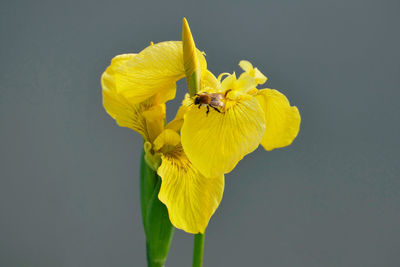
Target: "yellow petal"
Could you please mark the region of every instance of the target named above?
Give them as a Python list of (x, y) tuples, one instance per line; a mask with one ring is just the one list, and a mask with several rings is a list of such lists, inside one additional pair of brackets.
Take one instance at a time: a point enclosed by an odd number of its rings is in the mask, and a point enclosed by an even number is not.
[(186, 94), (181, 106), (180, 106), (176, 115), (174, 119), (168, 123), (165, 127), (166, 129), (170, 129), (175, 131), (179, 133), (183, 124), (184, 119), (184, 115), (186, 112), (189, 106), (191, 105), (192, 101), (189, 95), (190, 94)]
[(235, 73), (231, 74), (233, 75), (227, 75), (227, 76), (221, 83), (222, 92), (227, 92), (227, 91), (231, 92), (229, 94), (231, 99), (235, 99), (241, 95), (256, 87), (257, 85), (254, 79), (254, 78), (249, 75), (241, 75), (238, 80)]
[(159, 91), (154, 97), (154, 104), (160, 104), (165, 103), (170, 100), (174, 99), (176, 95), (176, 90), (171, 90), (168, 88), (167, 88)]
[(257, 98), (265, 113), (266, 125), (266, 129), (265, 134), (260, 144), (268, 151), (278, 148), (290, 145), (299, 132), (301, 119), (298, 109), (294, 106), (290, 106), (288, 99), (281, 93), (276, 90), (270, 89), (263, 89), (258, 92)]
[(202, 74), (201, 83), (201, 87), (200, 92), (209, 91), (217, 92), (221, 90), (219, 81), (217, 79), (210, 71), (206, 69), (207, 70), (203, 70), (201, 74)]
[[(127, 127), (132, 129), (138, 132), (146, 139), (147, 135), (146, 127), (144, 118), (141, 117), (141, 112), (142, 108), (140, 104), (133, 105), (122, 96), (116, 92), (115, 77), (115, 68), (127, 61), (135, 57), (135, 54), (127, 54), (123, 55), (117, 56), (112, 60), (112, 64), (106, 69), (101, 78), (102, 89), (103, 95), (103, 105), (105, 109), (110, 116), (115, 119), (118, 124), (122, 127)], [(149, 102), (148, 104), (149, 108), (151, 105)]]
[(263, 84), (267, 81), (267, 77), (263, 74), (256, 68), (253, 68), (253, 66), (250, 62), (245, 60), (241, 60), (239, 63), (239, 66), (245, 71), (241, 76), (239, 79), (243, 77), (248, 76), (253, 77), (256, 83), (257, 84)]
[(168, 123), (165, 127), (166, 129), (170, 129), (175, 131), (179, 133), (183, 123), (183, 117), (187, 109), (188, 108), (184, 105), (182, 105), (178, 110), (178, 111), (174, 119)]
[(169, 41), (171, 42), (163, 42), (149, 46), (143, 50), (135, 57), (131, 60), (127, 61), (116, 69), (116, 80), (117, 92), (122, 94), (133, 103), (139, 103), (154, 95), (158, 92), (164, 90), (176, 90), (176, 81), (184, 76), (184, 72), (182, 58), (182, 46), (181, 42)]
[(133, 54), (126, 54), (117, 56), (112, 60), (112, 64), (106, 69), (101, 78), (103, 97), (103, 105), (108, 114), (122, 127), (127, 127), (140, 133), (144, 139), (152, 141), (161, 131), (164, 123), (165, 115), (165, 105), (161, 101), (157, 101), (154, 99), (164, 99), (171, 96), (161, 96), (157, 95), (137, 104), (131, 102), (122, 95), (117, 92), (115, 77), (115, 70), (120, 66), (133, 59), (137, 55)]
[(239, 62), (239, 66), (246, 72), (250, 72), (253, 68), (253, 65), (248, 61), (244, 60), (242, 60)]
[(148, 135), (148, 139), (151, 143), (163, 130), (164, 128), (164, 123), (166, 116), (166, 108), (165, 104), (160, 104), (152, 106), (146, 110), (142, 110), (142, 115), (145, 119), (146, 123), (146, 127)]
[(206, 177), (214, 177), (231, 171), (240, 160), (247, 154), (255, 150), (258, 146), (265, 132), (265, 117), (264, 113), (255, 97), (248, 95), (243, 95), (235, 101), (226, 100), (225, 105), (225, 109), (220, 113), (212, 109), (207, 116), (206, 111), (206, 107), (190, 106), (184, 117), (184, 122), (181, 131), (181, 140), (186, 154), (195, 167), (201, 171)]
[(224, 187), (224, 176), (222, 175), (212, 178), (205, 177), (198, 171), (193, 166), (185, 155), (181, 146), (177, 146), (174, 152), (168, 153), (162, 156), (162, 163), (158, 170), (158, 174), (162, 179), (161, 189), (158, 196), (161, 202), (165, 204), (168, 210), (170, 221), (175, 227), (193, 234), (200, 233), (204, 233), (210, 219), (217, 208), (222, 198)]
[(223, 73), (218, 76), (218, 80), (221, 80), (223, 76), (227, 76), (222, 80), (221, 85), (221, 87), (224, 91), (236, 89), (235, 87), (235, 83), (237, 80), (236, 75), (235, 73), (231, 74), (227, 73)]
[(154, 150), (165, 154), (169, 152), (175, 148), (179, 143), (180, 145), (180, 138), (179, 134), (175, 131), (170, 129), (166, 129), (155, 139), (154, 144)]
[[(121, 94), (132, 103), (139, 103), (153, 96), (158, 93), (162, 92), (162, 95), (174, 96), (176, 89), (176, 81), (184, 77), (185, 73), (183, 62), (183, 53), (182, 42), (178, 41), (168, 41), (151, 45), (143, 50), (134, 57), (119, 64), (114, 66), (116, 91)], [(205, 59), (201, 52), (197, 50), (198, 55), (201, 68), (206, 68)], [(111, 65), (116, 64), (113, 61)]]
[(161, 164), (161, 158), (162, 154), (154, 151), (153, 146), (150, 142), (146, 141), (145, 140), (144, 146), (144, 150), (145, 154), (144, 158), (147, 164), (152, 170), (157, 171), (159, 167)]

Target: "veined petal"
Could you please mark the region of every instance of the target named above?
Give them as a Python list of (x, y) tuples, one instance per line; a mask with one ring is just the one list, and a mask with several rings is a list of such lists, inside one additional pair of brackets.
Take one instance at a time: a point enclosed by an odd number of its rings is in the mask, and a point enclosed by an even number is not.
[[(183, 62), (183, 53), (182, 42), (178, 41), (168, 41), (155, 44), (147, 47), (134, 57), (115, 66), (115, 78), (116, 90), (132, 103), (140, 103), (160, 92), (164, 93), (161, 95), (174, 96), (176, 89), (176, 81), (184, 77), (185, 73)], [(200, 64), (202, 69), (206, 67), (205, 59), (201, 52), (197, 50)], [(112, 61), (111, 65), (115, 64)]]
[(257, 98), (265, 113), (266, 129), (263, 139), (261, 141), (261, 145), (268, 151), (278, 148), (290, 145), (297, 135), (299, 131), (300, 127), (301, 118), (297, 107), (291, 106), (287, 98), (283, 94), (276, 90), (270, 89), (263, 89), (258, 92)]
[(126, 62), (116, 69), (116, 80), (117, 90), (133, 103), (138, 103), (143, 101), (162, 90), (176, 90), (176, 81), (185, 76), (184, 75), (182, 52), (182, 46), (181, 42), (169, 41), (171, 42), (163, 42), (149, 46), (143, 50), (132, 60)]
[(186, 154), (195, 167), (204, 175), (208, 177), (214, 177), (231, 171), (240, 160), (247, 154), (255, 150), (258, 146), (265, 132), (265, 116), (263, 111), (256, 98), (249, 95), (242, 95), (236, 100), (226, 100), (225, 104), (225, 108), (221, 114), (216, 111), (211, 109), (207, 116), (205, 107), (190, 106), (184, 117), (184, 122), (181, 131), (181, 141)]
[(194, 234), (199, 233), (204, 233), (210, 219), (217, 208), (222, 198), (224, 187), (224, 174), (213, 178), (204, 177), (199, 171), (195, 169), (186, 156), (180, 144), (174, 151), (162, 156), (162, 163), (158, 170), (158, 174), (162, 179), (161, 188), (158, 197), (167, 207), (171, 222), (175, 227)]
[(126, 99), (125, 97), (117, 92), (115, 77), (115, 69), (136, 57), (136, 54), (126, 54), (117, 56), (112, 60), (112, 64), (106, 69), (101, 78), (103, 97), (103, 105), (108, 114), (115, 119), (119, 126), (123, 127), (127, 127), (140, 133), (144, 139), (152, 141), (161, 132), (165, 117), (165, 105), (162, 101), (155, 100), (164, 98), (169, 96), (159, 96), (158, 94), (140, 103), (135, 104)]

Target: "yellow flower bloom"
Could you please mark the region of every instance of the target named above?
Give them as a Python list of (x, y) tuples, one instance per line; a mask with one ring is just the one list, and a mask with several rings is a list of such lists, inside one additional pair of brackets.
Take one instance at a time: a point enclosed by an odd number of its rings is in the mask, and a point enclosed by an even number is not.
[[(145, 141), (146, 162), (155, 169), (162, 180), (161, 188), (158, 197), (167, 206), (170, 220), (174, 226), (190, 233), (203, 233), (211, 217), (221, 201), (224, 187), (224, 174), (230, 172), (244, 156), (253, 151), (261, 144), (267, 151), (289, 145), (298, 134), (301, 119), (297, 108), (292, 106), (284, 95), (273, 89), (257, 89), (257, 86), (266, 82), (267, 78), (248, 61), (242, 61), (238, 64), (244, 71), (238, 78), (233, 74), (223, 73), (217, 78), (208, 70), (203, 53), (196, 49), (186, 21), (184, 19), (183, 42), (171, 41), (151, 45), (137, 54), (126, 54), (115, 57), (102, 76), (103, 102), (106, 111), (121, 126), (130, 128), (140, 133)], [(187, 76), (190, 94), (186, 96), (174, 120), (165, 125), (165, 102), (175, 97), (177, 80)]]
[(198, 168), (203, 175), (214, 176), (230, 172), (243, 157), (257, 148), (260, 143), (268, 150), (289, 145), (298, 134), (300, 123), (300, 116), (297, 108), (290, 106), (289, 102), (284, 95), (275, 90), (267, 89), (260, 90), (256, 89), (256, 85), (265, 83), (267, 79), (258, 69), (253, 67), (248, 61), (242, 61), (238, 64), (246, 71), (237, 79), (235, 74), (221, 74), (218, 79), (220, 81), (223, 75), (227, 77), (214, 88), (210, 87), (205, 89), (208, 95), (217, 93), (223, 95), (221, 112), (212, 111), (208, 113), (200, 106), (192, 105), (187, 107), (181, 131), (183, 148), (193, 165)]

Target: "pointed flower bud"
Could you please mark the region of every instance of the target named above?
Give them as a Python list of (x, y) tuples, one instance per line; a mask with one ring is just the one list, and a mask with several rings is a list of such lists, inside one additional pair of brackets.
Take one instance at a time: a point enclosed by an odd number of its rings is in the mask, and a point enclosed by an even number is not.
[(183, 48), (183, 52), (184, 68), (187, 81), (188, 88), (190, 96), (194, 96), (196, 94), (200, 87), (201, 69), (199, 59), (196, 51), (196, 47), (187, 21), (186, 18), (183, 18), (182, 38)]

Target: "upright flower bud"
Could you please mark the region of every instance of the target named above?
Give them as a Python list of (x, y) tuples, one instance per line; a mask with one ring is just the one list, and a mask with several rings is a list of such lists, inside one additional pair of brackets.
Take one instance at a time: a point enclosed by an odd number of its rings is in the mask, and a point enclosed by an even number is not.
[(194, 96), (196, 94), (200, 87), (201, 69), (200, 64), (197, 53), (196, 47), (186, 18), (183, 18), (182, 38), (183, 48), (183, 53), (184, 67), (188, 88), (190, 96)]

